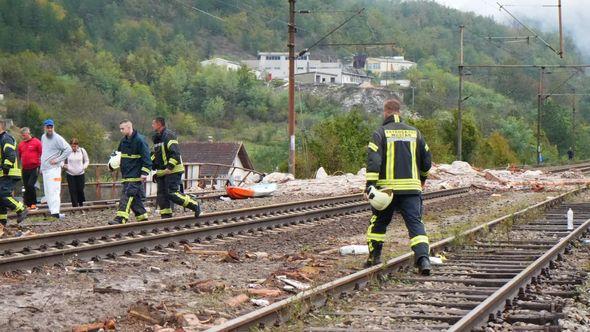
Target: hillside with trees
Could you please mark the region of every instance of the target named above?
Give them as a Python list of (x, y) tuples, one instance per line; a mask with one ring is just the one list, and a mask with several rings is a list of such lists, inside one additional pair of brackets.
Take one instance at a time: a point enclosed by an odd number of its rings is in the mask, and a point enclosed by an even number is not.
[[(104, 161), (118, 139), (117, 123), (124, 118), (131, 118), (145, 133), (153, 116), (164, 115), (183, 139), (203, 140), (212, 135), (217, 140), (244, 140), (258, 170), (286, 169), (287, 149), (287, 96), (284, 89), (258, 80), (246, 68), (232, 73), (216, 67), (202, 67), (199, 62), (214, 55), (236, 60), (255, 57), (257, 51), (286, 51), (288, 3), (283, 0), (177, 0), (163, 1), (141, 0), (0, 0), (0, 91), (6, 96), (0, 107), (17, 126), (30, 126), (39, 135), (42, 118), (53, 117), (57, 123), (56, 129), (66, 137), (78, 137), (96, 162)], [(297, 2), (299, 9), (311, 10), (309, 14), (298, 14), (298, 50), (309, 46), (361, 7), (367, 10), (329, 38), (330, 43), (393, 42), (396, 47), (325, 47), (312, 50), (312, 55), (350, 60), (353, 54), (363, 53), (373, 56), (402, 55), (420, 65), (404, 74), (416, 89), (413, 108), (409, 93), (405, 93), (406, 103), (417, 117), (412, 121), (423, 130), (439, 162), (453, 160), (455, 115), (458, 92), (457, 61), (458, 25), (465, 24), (465, 63), (523, 63), (554, 64), (581, 63), (581, 57), (571, 39), (566, 39), (567, 58), (563, 60), (535, 40), (528, 43), (508, 44), (488, 40), (486, 36), (513, 36), (524, 33), (517, 28), (500, 25), (490, 19), (443, 7), (431, 1), (371, 0), (308, 0)], [(534, 162), (536, 107), (538, 70), (486, 70), (469, 70), (465, 87), (465, 158), (476, 165), (487, 166)], [(297, 98), (300, 176), (310, 175), (320, 164), (330, 171), (356, 171), (363, 163), (366, 143), (362, 140), (378, 121), (359, 107), (344, 113), (337, 101), (300, 93)], [(544, 154), (551, 163), (562, 159), (569, 146), (575, 144), (578, 159), (590, 159), (590, 147), (585, 143), (590, 137), (590, 97), (577, 98), (576, 142), (572, 142), (571, 96), (548, 97), (542, 120)], [(557, 69), (547, 75), (547, 91), (563, 92), (577, 86), (577, 93), (587, 92), (588, 77), (581, 74), (562, 84), (572, 74), (571, 70)], [(547, 34), (542, 37), (555, 45), (558, 35)]]

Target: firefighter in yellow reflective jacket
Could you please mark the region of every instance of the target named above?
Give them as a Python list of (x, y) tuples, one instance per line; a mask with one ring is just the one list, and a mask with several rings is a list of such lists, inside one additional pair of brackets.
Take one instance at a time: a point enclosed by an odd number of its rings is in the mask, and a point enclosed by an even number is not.
[(153, 164), (153, 169), (157, 170), (153, 181), (157, 183), (157, 205), (159, 206), (161, 218), (168, 218), (172, 217), (172, 211), (170, 202), (177, 204), (194, 211), (196, 217), (200, 215), (200, 207), (198, 203), (189, 196), (180, 192), (181, 178), (184, 168), (182, 161), (177, 139), (175, 134), (166, 128), (165, 119), (157, 116), (152, 122), (152, 127), (155, 132), (153, 137), (154, 149), (151, 156)]
[(368, 149), (366, 181), (367, 193), (372, 192), (376, 188), (382, 192), (393, 194), (393, 198), (390, 203), (386, 201), (385, 207), (372, 208), (373, 213), (367, 232), (367, 240), (369, 247), (369, 257), (365, 265), (369, 267), (380, 263), (383, 244), (387, 227), (391, 221), (394, 211), (400, 211), (409, 233), (411, 247), (415, 255), (415, 262), (421, 274), (430, 275), (429, 242), (422, 219), (422, 188), (426, 180), (431, 164), (431, 155), (423, 137), (417, 129), (401, 121), (400, 112), (400, 102), (394, 99), (385, 101), (384, 108), (384, 123), (373, 133)]
[(12, 193), (16, 184), (21, 178), (21, 170), (18, 165), (18, 161), (16, 151), (16, 147), (14, 138), (6, 132), (6, 120), (0, 120), (0, 163), (2, 170), (0, 174), (0, 224), (3, 228), (7, 223), (7, 217), (8, 209), (14, 210), (17, 214), (17, 222), (20, 223), (25, 219), (28, 213), (23, 203), (16, 200), (12, 195)]

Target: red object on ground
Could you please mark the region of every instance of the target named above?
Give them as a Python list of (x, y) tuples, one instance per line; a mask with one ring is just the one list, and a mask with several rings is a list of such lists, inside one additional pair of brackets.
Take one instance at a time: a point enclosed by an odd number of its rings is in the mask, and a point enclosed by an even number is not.
[(252, 189), (242, 187), (232, 186), (226, 186), (226, 191), (229, 197), (233, 199), (243, 199), (250, 198), (254, 197), (255, 191)]

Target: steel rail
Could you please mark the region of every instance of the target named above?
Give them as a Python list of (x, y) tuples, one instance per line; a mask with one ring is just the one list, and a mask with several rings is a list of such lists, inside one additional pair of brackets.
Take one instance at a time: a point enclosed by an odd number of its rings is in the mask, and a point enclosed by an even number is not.
[(525, 269), (472, 310), (460, 320), (449, 328), (448, 332), (454, 332), (469, 331), (483, 324), (498, 311), (502, 311), (508, 300), (515, 298), (523, 287), (530, 283), (533, 278), (538, 275), (559, 255), (564, 252), (571, 242), (579, 237), (589, 229), (590, 225), (590, 219), (587, 219), (583, 224), (578, 227), (568, 235), (564, 237), (554, 246)]
[[(39, 234), (25, 237), (0, 239), (0, 272), (28, 268), (49, 263), (56, 263), (68, 258), (95, 259), (106, 256), (114, 256), (120, 253), (129, 253), (167, 246), (173, 243), (183, 243), (196, 242), (240, 234), (244, 234), (323, 219), (342, 215), (369, 211), (369, 206), (361, 194), (342, 196), (289, 203), (204, 214), (198, 218), (192, 217), (179, 217), (161, 220), (94, 227)], [(424, 195), (426, 199), (461, 194), (469, 191), (469, 186), (448, 190), (426, 193)]]
[[(74, 207), (62, 206), (60, 209), (60, 213), (73, 213), (90, 211), (105, 210), (111, 209), (116, 207), (119, 200), (117, 199), (107, 200), (85, 202), (86, 205), (79, 207)], [(41, 208), (38, 210), (29, 211), (29, 216), (48, 216), (52, 213), (46, 208)], [(220, 193), (218, 194), (207, 194), (200, 196), (198, 195), (194, 197), (198, 200), (213, 200), (225, 195)], [(15, 213), (8, 214), (8, 218), (13, 219), (17, 218)], [(155, 201), (155, 196), (151, 196), (146, 199), (151, 201)]]
[[(363, 288), (372, 280), (383, 277), (411, 266), (413, 262), (413, 252), (409, 252), (392, 259), (381, 265), (368, 268), (302, 292), (283, 300), (274, 303), (268, 306), (243, 315), (211, 328), (206, 331), (246, 331), (252, 328), (277, 325), (286, 322), (295, 314), (301, 314), (310, 310), (315, 307), (323, 306), (329, 298), (337, 298), (340, 294)], [(563, 201), (567, 197), (578, 193), (586, 188), (579, 188), (533, 205), (517, 212), (498, 218), (465, 231), (458, 235), (441, 240), (431, 245), (431, 250), (435, 252), (447, 249), (457, 238), (471, 237), (494, 228), (502, 223), (515, 220), (534, 210), (552, 206)]]

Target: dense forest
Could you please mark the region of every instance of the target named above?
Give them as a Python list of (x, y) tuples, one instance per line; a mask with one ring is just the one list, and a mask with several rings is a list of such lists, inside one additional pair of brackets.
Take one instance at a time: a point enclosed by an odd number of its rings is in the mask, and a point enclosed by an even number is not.
[[(0, 107), (17, 127), (30, 126), (39, 135), (42, 118), (52, 117), (57, 121), (56, 129), (67, 138), (78, 137), (96, 162), (103, 162), (119, 137), (115, 127), (122, 118), (130, 118), (146, 133), (152, 116), (162, 115), (168, 118), (172, 128), (187, 140), (203, 140), (212, 135), (217, 140), (243, 140), (259, 170), (286, 169), (287, 149), (287, 94), (280, 85), (259, 81), (246, 68), (232, 73), (216, 67), (202, 67), (199, 62), (214, 55), (237, 60), (255, 57), (257, 51), (286, 51), (288, 3), (284, 0), (168, 0), (0, 0), (0, 92), (6, 96)], [(395, 47), (322, 47), (312, 50), (312, 56), (350, 61), (354, 54), (363, 53), (372, 56), (402, 55), (420, 65), (400, 76), (412, 80), (414, 99), (406, 90), (405, 101), (413, 117), (411, 121), (425, 133), (439, 163), (453, 160), (456, 109), (458, 94), (458, 25), (465, 25), (465, 61), (469, 64), (580, 64), (582, 58), (571, 39), (565, 41), (567, 56), (563, 60), (536, 39), (517, 43), (504, 43), (487, 36), (513, 36), (529, 34), (518, 27), (499, 25), (491, 19), (443, 7), (431, 1), (371, 0), (303, 0), (297, 2), (299, 9), (309, 10), (308, 14), (298, 14), (297, 48), (303, 50), (360, 8), (366, 7), (364, 12), (328, 38), (330, 43), (393, 42)], [(466, 74), (465, 92), (464, 150), (466, 160), (481, 166), (497, 166), (509, 163), (534, 163), (538, 69), (470, 69)], [(321, 164), (330, 172), (355, 170), (364, 165), (364, 139), (379, 121), (359, 107), (348, 113), (343, 112), (337, 101), (301, 93), (297, 99), (299, 176), (308, 176)], [(575, 145), (578, 159), (590, 159), (590, 126), (590, 97), (576, 97), (577, 119), (572, 119), (573, 96), (550, 96), (543, 101), (542, 132), (543, 154), (550, 163), (562, 160), (569, 146)], [(587, 93), (588, 76), (570, 69), (555, 69), (546, 75), (545, 91)], [(557, 34), (546, 34), (542, 37), (554, 45), (558, 45)], [(571, 135), (574, 122), (576, 126), (575, 143)]]

